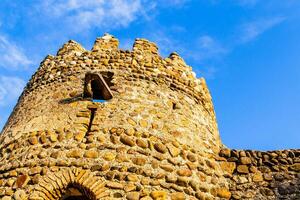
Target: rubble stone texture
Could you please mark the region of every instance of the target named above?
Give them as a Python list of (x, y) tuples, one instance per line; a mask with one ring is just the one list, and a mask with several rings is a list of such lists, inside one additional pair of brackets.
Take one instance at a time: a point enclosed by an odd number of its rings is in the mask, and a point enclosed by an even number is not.
[[(210, 93), (203, 78), (198, 79), (192, 70), (177, 53), (173, 53), (167, 58), (161, 57), (155, 44), (143, 39), (136, 39), (132, 51), (118, 49), (118, 40), (107, 34), (97, 39), (91, 51), (86, 50), (74, 41), (67, 42), (58, 52), (56, 56), (47, 56), (27, 85), (3, 130), (0, 139), (0, 198), (4, 200), (13, 199), (17, 200), (95, 199), (114, 199), (143, 200), (154, 199), (158, 200), (169, 199), (175, 200), (194, 199), (300, 199), (300, 150), (291, 150), (268, 152), (230, 150), (221, 143)], [(92, 101), (96, 94), (108, 100), (104, 102)], [(96, 76), (94, 84), (92, 78)]]

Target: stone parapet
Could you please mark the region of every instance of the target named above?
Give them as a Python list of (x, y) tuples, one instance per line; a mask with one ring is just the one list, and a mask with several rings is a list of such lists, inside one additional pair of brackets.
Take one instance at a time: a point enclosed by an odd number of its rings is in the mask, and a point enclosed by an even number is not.
[(67, 42), (58, 52), (56, 56), (47, 56), (26, 86), (0, 136), (0, 200), (55, 200), (73, 198), (86, 199), (171, 200), (198, 199), (202, 200), (249, 199), (278, 199), (295, 200), (300, 198), (300, 150), (289, 150), (262, 152), (258, 151), (228, 149), (221, 143), (211, 96), (204, 79), (196, 77), (192, 70), (177, 53), (173, 52), (166, 58), (159, 57), (157, 45), (144, 39), (136, 39), (132, 51), (119, 49), (117, 39), (106, 33), (103, 37), (97, 38), (91, 51), (86, 50), (74, 41)]
[(47, 56), (29, 81), (0, 136), (0, 199), (36, 199), (57, 200), (76, 195), (83, 196), (89, 199), (126, 199), (130, 200), (145, 199), (169, 199), (173, 200), (190, 199), (229, 199), (231, 195), (226, 179), (216, 158), (221, 146), (220, 139), (211, 98), (204, 79), (198, 79), (192, 70), (177, 53), (173, 53), (167, 58), (159, 57), (157, 45), (144, 39), (136, 39), (132, 51), (118, 49), (118, 40), (107, 34), (97, 39), (91, 51), (86, 50), (74, 41), (67, 42), (58, 52), (56, 56)]
[(269, 151), (265, 152), (249, 150), (244, 151), (242, 150), (238, 150), (222, 149), (220, 152), (220, 156), (219, 160), (221, 168), (225, 172), (225, 176), (230, 184), (230, 189), (233, 199), (284, 199), (295, 200), (300, 198), (300, 149), (275, 151)]

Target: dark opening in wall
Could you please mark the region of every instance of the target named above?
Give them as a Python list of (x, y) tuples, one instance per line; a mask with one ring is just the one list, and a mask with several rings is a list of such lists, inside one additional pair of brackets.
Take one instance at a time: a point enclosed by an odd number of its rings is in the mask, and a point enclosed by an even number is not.
[(84, 94), (84, 98), (91, 98), (93, 101), (98, 102), (102, 102), (106, 100), (112, 99), (113, 96), (109, 86), (113, 86), (112, 81), (113, 73), (109, 72), (103, 72), (103, 74), (97, 73), (87, 73), (85, 77)]
[(87, 197), (84, 193), (85, 192), (81, 192), (81, 190), (80, 190), (75, 187), (69, 187), (66, 191), (66, 193), (59, 199), (64, 200), (89, 200), (91, 199)]
[(172, 105), (172, 109), (175, 110), (182, 108), (181, 107), (179, 103), (177, 103), (173, 102)]
[(64, 199), (65, 200), (90, 200), (90, 199), (84, 196), (71, 196)]
[(172, 109), (175, 110), (176, 108), (176, 103), (173, 102), (172, 105)]

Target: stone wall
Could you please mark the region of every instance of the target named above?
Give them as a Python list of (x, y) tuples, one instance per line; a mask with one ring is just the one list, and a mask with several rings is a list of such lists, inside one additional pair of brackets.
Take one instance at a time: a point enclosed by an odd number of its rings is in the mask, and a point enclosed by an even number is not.
[(225, 176), (230, 184), (230, 190), (232, 194), (232, 199), (271, 199), (294, 200), (300, 200), (300, 150), (293, 150), (271, 151), (265, 152), (246, 150), (247, 151), (239, 150), (222, 149), (220, 152), (220, 156), (219, 160), (222, 170), (226, 172)]
[(87, 51), (73, 41), (68, 42), (59, 51), (57, 56), (47, 56), (35, 74), (27, 85), (16, 107), (3, 131), (3, 135), (11, 135), (5, 139), (15, 137), (18, 133), (42, 130), (50, 130), (73, 127), (73, 123), (81, 124), (75, 121), (83, 119), (77, 116), (78, 112), (85, 109), (85, 101), (82, 97), (85, 73), (90, 72), (113, 73), (111, 89), (115, 97), (100, 110), (107, 113), (111, 113), (111, 117), (103, 119), (114, 124), (126, 121), (146, 121), (150, 124), (146, 128), (158, 126), (165, 133), (171, 133), (187, 143), (194, 142), (199, 146), (199, 142), (218, 153), (218, 148), (221, 144), (217, 128), (215, 116), (210, 95), (206, 85), (204, 79), (197, 79), (192, 71), (176, 53), (172, 53), (169, 58), (162, 59), (157, 53), (157, 48), (154, 44), (142, 39), (137, 39), (131, 52), (117, 49), (117, 43), (116, 38), (106, 37), (97, 39), (92, 51)]
[[(118, 49), (118, 42), (114, 37), (107, 35), (97, 39), (92, 51), (87, 51), (74, 41), (69, 41), (58, 51), (57, 56), (47, 56), (27, 85), (6, 125), (3, 130), (0, 139), (0, 198), (7, 199), (58, 199), (68, 192), (69, 188), (74, 186), (92, 199), (196, 199), (228, 199), (230, 195), (227, 183), (219, 164), (215, 159), (221, 145), (211, 98), (204, 79), (197, 79), (192, 71), (176, 53), (172, 53), (168, 58), (160, 58), (156, 45), (144, 39), (136, 39), (132, 52)], [(103, 103), (93, 102), (83, 96), (85, 73), (99, 73), (106, 79), (114, 98)]]
[[(232, 150), (224, 148), (220, 139), (211, 97), (204, 79), (198, 79), (190, 67), (174, 52), (167, 58), (160, 57), (156, 45), (144, 39), (136, 39), (132, 51), (118, 49), (118, 40), (109, 34), (97, 39), (91, 51), (86, 50), (74, 41), (67, 42), (58, 52), (56, 56), (47, 56), (27, 85), (0, 136), (0, 199), (8, 200), (12, 199), (19, 200), (54, 200), (63, 199), (70, 194), (84, 195), (90, 199), (126, 199), (131, 200), (144, 199), (170, 199), (174, 200), (193, 199), (209, 200), (216, 199), (299, 199), (300, 195), (300, 150), (291, 150), (267, 152)], [(113, 98), (104, 102), (96, 102), (84, 96), (85, 75), (89, 73), (96, 73), (104, 79)]]
[[(41, 181), (46, 178), (52, 173), (54, 177), (68, 169), (72, 169), (88, 170), (92, 177), (96, 180), (100, 180), (108, 191), (105, 193), (107, 196), (124, 198), (133, 195), (136, 197), (128, 197), (128, 199), (137, 199), (141, 197), (157, 199), (155, 194), (173, 199), (183, 199), (195, 197), (201, 199), (215, 199), (212, 197), (228, 197), (225, 180), (222, 177), (222, 172), (216, 161), (193, 148), (179, 143), (178, 141), (162, 140), (150, 134), (142, 133), (128, 129), (118, 128), (102, 129), (88, 135), (85, 142), (70, 133), (63, 133), (55, 132), (51, 133), (43, 132), (30, 133), (30, 137), (26, 134), (15, 145), (12, 150), (6, 147), (8, 164), (2, 165), (0, 169), (2, 185), (0, 194), (9, 196), (22, 189), (27, 195), (33, 191), (37, 192), (33, 194), (40, 197), (49, 193), (50, 198), (55, 199), (51, 187), (47, 188), (39, 189)], [(71, 183), (66, 181), (66, 184), (59, 189), (60, 193), (64, 193), (65, 189)]]

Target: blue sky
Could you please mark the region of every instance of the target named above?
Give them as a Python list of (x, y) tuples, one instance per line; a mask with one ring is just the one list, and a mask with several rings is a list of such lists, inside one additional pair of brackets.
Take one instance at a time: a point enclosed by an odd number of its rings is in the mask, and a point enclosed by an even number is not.
[(226, 146), (233, 148), (266, 150), (290, 148), (300, 148), (300, 19), (300, 0), (163, 0), (159, 1), (141, 0), (113, 0), (109, 1), (101, 0), (1, 0), (0, 9), (0, 127), (3, 126), (17, 99), (23, 88), (42, 60), (48, 54), (54, 54), (62, 44), (70, 39), (74, 39), (80, 43), (87, 49), (91, 48), (96, 37), (102, 36), (106, 32), (113, 34), (119, 39), (121, 48), (130, 49), (135, 38), (139, 37), (146, 38), (157, 43), (163, 56), (167, 56), (174, 51), (178, 52), (188, 64), (192, 66), (198, 77), (205, 77), (207, 81), (212, 94), (218, 121), (221, 137)]

